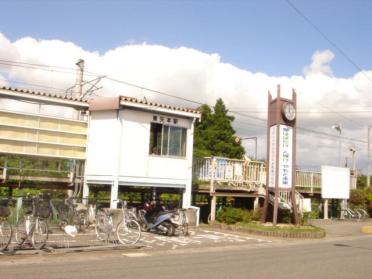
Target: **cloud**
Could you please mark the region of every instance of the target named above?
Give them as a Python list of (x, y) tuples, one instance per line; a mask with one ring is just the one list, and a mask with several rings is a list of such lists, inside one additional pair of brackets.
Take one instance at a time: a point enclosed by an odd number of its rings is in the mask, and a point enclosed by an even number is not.
[(0, 73), (0, 86), (9, 86), (9, 83), (8, 83), (6, 78), (2, 75)]
[(320, 74), (328, 75), (332, 75), (332, 71), (330, 66), (329, 63), (334, 59), (335, 55), (329, 50), (325, 50), (323, 51), (317, 51), (313, 54), (312, 58), (312, 62), (309, 66), (305, 67), (304, 71), (303, 71), (305, 75)]
[[(221, 61), (221, 57), (216, 53), (205, 53), (198, 50), (185, 47), (171, 48), (159, 45), (139, 44), (122, 45), (103, 53), (87, 51), (73, 43), (56, 40), (38, 40), (28, 37), (11, 42), (0, 33), (0, 59), (29, 63), (52, 65), (61, 68), (24, 68), (6, 65), (0, 66), (0, 74), (9, 79), (9, 83), (15, 85), (10, 79), (30, 83), (22, 87), (31, 87), (39, 84), (54, 88), (40, 89), (46, 91), (62, 92), (75, 84), (75, 64), (80, 57), (85, 60), (86, 70), (84, 80), (91, 80), (97, 77), (90, 73), (98, 73), (112, 78), (199, 102), (214, 105), (216, 99), (222, 97), (230, 111), (235, 111), (236, 120), (234, 126), (239, 136), (258, 136), (258, 158), (264, 158), (266, 150), (266, 122), (256, 118), (266, 120), (268, 91), (275, 97), (277, 84), (281, 84), (282, 96), (291, 98), (293, 87), (298, 94), (298, 127), (303, 129), (298, 129), (298, 166), (314, 166), (326, 163), (338, 163), (338, 144), (337, 133), (330, 127), (336, 123), (341, 123), (343, 127), (342, 136), (346, 138), (353, 138), (360, 141), (342, 140), (342, 157), (349, 156), (348, 150), (351, 145), (356, 145), (360, 164), (365, 168), (366, 156), (366, 144), (361, 141), (366, 141), (367, 126), (370, 125), (370, 115), (372, 111), (372, 81), (372, 71), (359, 72), (348, 78), (339, 78), (332, 76), (332, 70), (329, 64), (335, 56), (330, 50), (315, 52), (309, 66), (305, 67), (304, 75), (284, 76), (270, 76), (264, 73), (255, 73)], [(103, 88), (95, 93), (102, 96), (117, 95), (126, 95), (179, 106), (196, 107), (195, 103), (187, 102), (145, 90), (133, 87), (104, 78), (99, 84)], [(248, 153), (252, 154), (252, 146), (247, 142)], [(309, 129), (319, 131), (318, 135), (310, 133)], [(331, 134), (335, 137), (327, 137), (319, 133)]]

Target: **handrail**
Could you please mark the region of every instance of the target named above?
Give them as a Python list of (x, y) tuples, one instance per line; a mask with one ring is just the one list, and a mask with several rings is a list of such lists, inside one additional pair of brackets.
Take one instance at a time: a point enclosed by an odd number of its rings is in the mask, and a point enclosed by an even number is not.
[[(255, 184), (263, 186), (266, 182), (266, 169), (265, 162), (259, 161), (253, 161), (236, 159), (232, 159), (221, 157), (204, 157), (202, 158), (194, 158), (193, 171), (193, 176), (195, 180), (207, 182), (211, 180), (213, 174), (213, 181), (217, 183), (232, 183)], [(296, 170), (296, 187), (307, 189), (311, 192), (318, 191), (321, 187), (321, 173), (317, 171), (305, 170)]]

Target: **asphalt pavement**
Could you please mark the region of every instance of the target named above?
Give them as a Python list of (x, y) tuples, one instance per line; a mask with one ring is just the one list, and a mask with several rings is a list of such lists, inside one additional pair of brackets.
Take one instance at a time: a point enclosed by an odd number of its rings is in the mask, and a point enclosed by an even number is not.
[(211, 278), (215, 279), (224, 278), (269, 278), (274, 277), (279, 279), (290, 278), (327, 278), (331, 279), (356, 278), (371, 278), (372, 268), (370, 262), (372, 258), (372, 235), (356, 236), (335, 240), (318, 240), (291, 242), (251, 243), (247, 242), (239, 245), (208, 247), (172, 250), (135, 250), (105, 251), (84, 253), (36, 255), (30, 256), (5, 257), (0, 260), (0, 277), (12, 279), (45, 279), (49, 278), (66, 279), (131, 278), (141, 279), (149, 278), (153, 279), (162, 278)]
[(212, 229), (205, 227), (191, 229), (189, 236), (177, 235), (173, 237), (168, 237), (150, 233), (144, 233), (139, 243), (134, 247), (119, 246), (114, 243), (107, 243), (97, 242), (93, 231), (89, 231), (74, 238), (69, 237), (61, 232), (53, 231), (48, 245), (52, 250), (40, 252), (37, 256), (32, 254), (33, 249), (27, 248), (19, 250), (27, 253), (19, 253), (0, 256), (0, 278), (15, 279), (22, 278), (34, 279), (59, 278), (63, 279), (128, 278), (182, 278), (201, 278), (210, 277), (214, 279), (223, 278), (265, 278), (274, 277), (279, 279), (284, 278), (372, 278), (372, 266), (370, 262), (372, 258), (372, 235), (365, 235), (360, 232), (362, 227), (372, 225), (372, 221), (368, 220), (364, 222), (332, 220), (318, 220), (315, 224), (327, 230), (327, 237), (323, 239), (305, 240), (266, 238), (235, 232)]

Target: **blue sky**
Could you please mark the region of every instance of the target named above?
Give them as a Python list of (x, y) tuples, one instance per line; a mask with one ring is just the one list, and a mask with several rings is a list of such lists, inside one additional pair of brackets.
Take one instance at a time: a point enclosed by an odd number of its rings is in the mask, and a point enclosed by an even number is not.
[[(69, 0), (59, 1), (26, 1), (1, 1), (0, 31), (12, 41), (25, 36), (42, 39), (57, 39), (65, 41), (71, 41), (87, 50), (96, 50), (102, 53), (123, 44), (138, 43), (158, 44), (173, 47), (185, 46), (209, 53), (218, 53), (221, 57), (222, 61), (253, 72), (263, 72), (274, 76), (302, 74), (303, 67), (310, 63), (311, 55), (317, 50), (329, 49), (337, 56), (331, 63), (334, 76), (347, 77), (356, 73), (357, 69), (353, 66), (283, 0), (243, 1), (76, 1)], [(357, 64), (364, 69), (372, 69), (371, 47), (372, 43), (372, 2), (365, 0), (348, 1), (344, 0), (313, 1), (291, 0), (294, 4)]]

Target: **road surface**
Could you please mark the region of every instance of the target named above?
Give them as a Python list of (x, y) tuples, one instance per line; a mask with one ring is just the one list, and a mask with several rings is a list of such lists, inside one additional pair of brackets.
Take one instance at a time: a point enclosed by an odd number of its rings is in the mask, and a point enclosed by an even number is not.
[(158, 250), (154, 249), (131, 249), (116, 251), (108, 251), (51, 255), (5, 256), (0, 256), (0, 279), (14, 279), (21, 278), (33, 279), (56, 278), (71, 279), (146, 278), (209, 278), (213, 279), (224, 278), (295, 278), (299, 279), (308, 278), (338, 278), (372, 278), (372, 236), (367, 235), (338, 239), (298, 241), (292, 242), (244, 242), (240, 245), (209, 247), (194, 247), (179, 249)]

